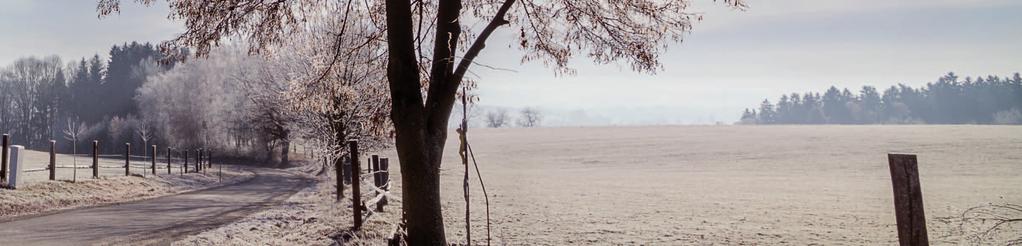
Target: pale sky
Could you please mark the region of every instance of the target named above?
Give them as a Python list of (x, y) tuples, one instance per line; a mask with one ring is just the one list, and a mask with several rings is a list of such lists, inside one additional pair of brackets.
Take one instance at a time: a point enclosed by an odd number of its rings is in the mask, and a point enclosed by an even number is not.
[[(538, 107), (546, 113), (547, 125), (638, 124), (705, 124), (720, 121), (727, 123), (737, 120), (743, 108), (756, 106), (765, 97), (773, 101), (782, 93), (820, 91), (831, 85), (850, 87), (856, 92), (863, 84), (884, 88), (897, 83), (919, 86), (951, 71), (964, 75), (1009, 75), (1022, 69), (1022, 0), (836, 0), (826, 1), (802, 0), (748, 0), (750, 8), (743, 12), (731, 10), (709, 0), (697, 0), (694, 11), (707, 13), (705, 19), (698, 23), (682, 44), (673, 45), (662, 57), (664, 70), (655, 75), (637, 74), (620, 65), (595, 66), (582, 58), (572, 62), (578, 73), (573, 76), (557, 76), (539, 63), (519, 64), (519, 51), (507, 48), (506, 37), (516, 34), (510, 29), (499, 30), (480, 58), (480, 63), (516, 70), (511, 72), (476, 67), (482, 105), (505, 107)], [(126, 0), (121, 13), (101, 20), (96, 18), (95, 0), (40, 1), (22, 0), (0, 1), (0, 65), (6, 65), (18, 57), (56, 54), (67, 60), (109, 52), (111, 45), (135, 40), (157, 42), (171, 38), (183, 31), (182, 23), (166, 20), (168, 11), (163, 2), (158, 6), (145, 9)]]

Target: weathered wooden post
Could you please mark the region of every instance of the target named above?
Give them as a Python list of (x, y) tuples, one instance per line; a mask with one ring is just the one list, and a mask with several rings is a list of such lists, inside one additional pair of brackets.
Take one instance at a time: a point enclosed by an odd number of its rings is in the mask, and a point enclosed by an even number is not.
[(151, 148), (152, 152), (151, 157), (151, 162), (152, 174), (155, 175), (156, 175), (156, 171), (157, 145), (152, 145)]
[(54, 140), (50, 140), (49, 163), (48, 170), (49, 168), (49, 180), (55, 180), (55, 165), (56, 161), (55, 154), (55, 145), (56, 141)]
[[(362, 224), (362, 211), (363, 205), (361, 202), (360, 186), (359, 185), (360, 175), (353, 173), (351, 182), (352, 184), (352, 200), (353, 206), (354, 223), (353, 230), (359, 230)], [(358, 146), (357, 141), (349, 141), (349, 152), (352, 158), (352, 164), (353, 170), (360, 170), (359, 159)]]
[(336, 192), (336, 201), (341, 201), (344, 197), (343, 193), (344, 189), (344, 177), (343, 170), (344, 166), (343, 161), (344, 158), (335, 158), (334, 163), (335, 172), (336, 178), (336, 186), (335, 184)]
[(196, 173), (198, 173), (200, 170), (200, 162), (199, 164), (200, 158), (200, 154), (201, 154), (199, 149), (196, 149), (195, 152), (195, 161), (194, 159), (195, 168), (194, 168)]
[(200, 163), (201, 159), (201, 153), (199, 148), (195, 149), (194, 168), (195, 172), (198, 173), (201, 171), (201, 167)]
[(99, 150), (99, 142), (98, 140), (94, 140), (92, 144), (92, 151), (93, 163), (92, 167), (93, 173), (93, 178), (98, 178), (99, 176), (98, 154)]
[(207, 168), (205, 164), (206, 161), (204, 155), (205, 150), (204, 149), (200, 149), (198, 155), (199, 153), (199, 158), (198, 163), (200, 163), (201, 169), (204, 175), (206, 172)]
[(373, 181), (374, 185), (378, 188), (380, 186), (379, 179), (380, 178), (379, 173), (379, 160), (380, 160), (378, 155), (371, 155), (370, 173), (371, 173), (373, 177)]
[(126, 143), (125, 146), (126, 146), (125, 153), (125, 176), (130, 176), (130, 156), (131, 150), (130, 143)]
[[(378, 155), (371, 155), (370, 161), (372, 162), (369, 164), (371, 172), (369, 172), (372, 176), (373, 180), (373, 184), (375, 188), (373, 193), (377, 195), (377, 196), (381, 194), (377, 189), (379, 189), (381, 185), (380, 182), (380, 159)], [(381, 208), (379, 205), (379, 200), (376, 204), (378, 212)]]
[(188, 162), (188, 155), (189, 151), (187, 150), (183, 150), (184, 155), (183, 157), (184, 163), (182, 169), (183, 167), (183, 173), (187, 173), (188, 171), (187, 166), (188, 168), (189, 163)]
[[(379, 183), (377, 187), (385, 191), (389, 191), (389, 158), (381, 158), (378, 171), (379, 171)], [(377, 203), (377, 212), (384, 212), (384, 206), (387, 205), (387, 198), (384, 194)]]
[(196, 149), (196, 170), (199, 171), (205, 171), (205, 167), (203, 163), (203, 151), (200, 147), (199, 149)]
[(169, 147), (167, 147), (166, 157), (166, 161), (167, 167), (168, 175), (172, 174), (171, 157), (171, 148)]
[(2, 148), (0, 156), (0, 182), (7, 182), (7, 171), (9, 158), (10, 138), (9, 134), (2, 134)]
[(902, 246), (910, 246), (929, 245), (928, 241), (921, 189), (918, 172), (917, 159), (916, 155), (898, 154), (888, 154), (889, 166), (891, 174), (894, 194), (894, 198), (899, 244)]

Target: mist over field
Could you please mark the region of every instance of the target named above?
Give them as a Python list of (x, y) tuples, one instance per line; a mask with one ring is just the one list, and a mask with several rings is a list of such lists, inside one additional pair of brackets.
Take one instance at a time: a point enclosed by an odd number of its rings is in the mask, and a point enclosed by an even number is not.
[(1022, 245), (1022, 36), (1022, 2), (1012, 0), (926, 1), (845, 0), (647, 0), (643, 1), (287, 0), (94, 0), (0, 0), (0, 245), (829, 245)]

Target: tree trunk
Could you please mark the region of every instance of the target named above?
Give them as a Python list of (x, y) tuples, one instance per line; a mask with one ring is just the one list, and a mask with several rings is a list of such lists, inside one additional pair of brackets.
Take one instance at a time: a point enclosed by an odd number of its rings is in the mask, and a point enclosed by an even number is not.
[(415, 129), (402, 128), (400, 131), (412, 130), (413, 134), (399, 134), (396, 141), (401, 169), (402, 184), (403, 206), (403, 211), (408, 233), (407, 241), (412, 245), (446, 245), (440, 195), (440, 177), (439, 169), (445, 137), (438, 139), (434, 136), (425, 140), (427, 129), (423, 128)]
[(388, 0), (386, 4), (388, 51), (387, 77), (390, 89), (392, 107), (391, 116), (395, 130), (395, 146), (399, 156), (402, 178), (403, 212), (407, 230), (407, 242), (412, 245), (446, 245), (440, 199), (439, 168), (445, 135), (429, 134), (433, 132), (445, 132), (446, 124), (438, 131), (432, 131), (426, 122), (427, 114), (421, 93), (419, 72), (415, 49), (412, 20), (407, 16), (412, 16), (411, 4), (409, 0)]
[(285, 140), (282, 144), (281, 155), (281, 166), (285, 167), (289, 165), (289, 161), (290, 141)]

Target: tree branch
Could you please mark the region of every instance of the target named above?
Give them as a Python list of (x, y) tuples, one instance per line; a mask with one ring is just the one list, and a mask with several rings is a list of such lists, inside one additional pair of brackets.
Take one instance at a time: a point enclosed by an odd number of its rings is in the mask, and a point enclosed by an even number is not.
[(456, 70), (446, 79), (445, 83), (431, 84), (431, 86), (441, 86), (441, 88), (431, 88), (427, 100), (426, 105), (432, 109), (429, 113), (429, 125), (440, 127), (446, 129), (446, 124), (453, 106), (454, 100), (454, 96), (457, 92), (458, 88), (468, 69), (472, 65), (474, 60), (485, 46), (485, 42), (496, 29), (501, 26), (509, 23), (504, 17), (516, 0), (505, 0), (493, 18), (475, 40), (459, 63)]
[[(504, 2), (494, 17), (490, 22), (483, 30), (470, 47), (459, 63), (452, 79), (455, 83), (459, 84), (470, 66), (472, 65), (474, 60), (485, 46), (486, 41), (496, 28), (510, 23), (504, 19), (504, 17), (509, 9), (514, 4), (515, 0), (506, 0)], [(457, 85), (452, 87), (454, 92), (457, 90)]]

